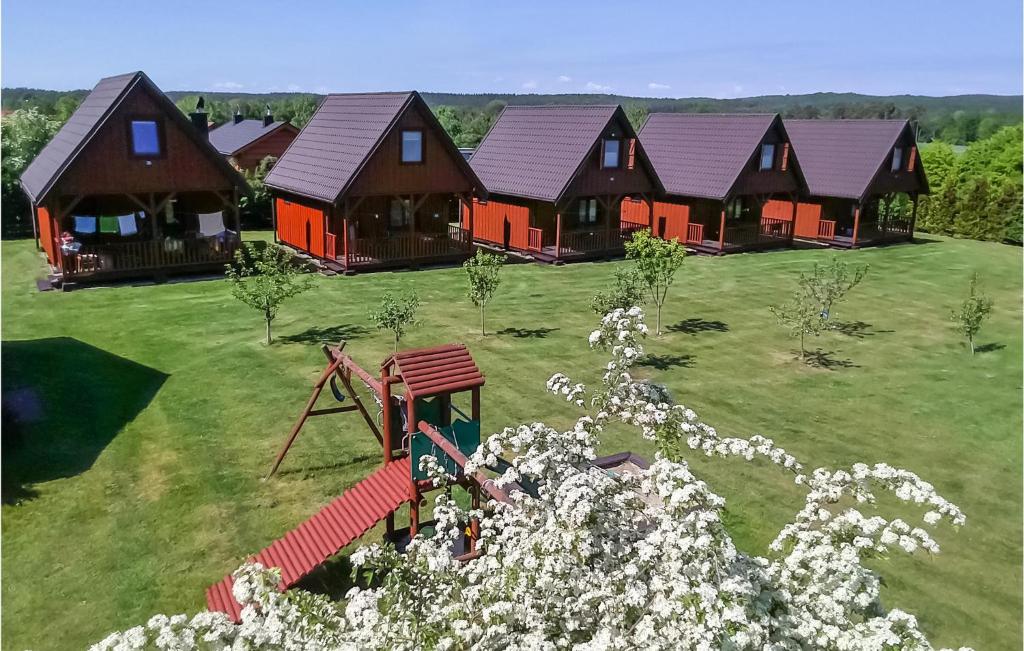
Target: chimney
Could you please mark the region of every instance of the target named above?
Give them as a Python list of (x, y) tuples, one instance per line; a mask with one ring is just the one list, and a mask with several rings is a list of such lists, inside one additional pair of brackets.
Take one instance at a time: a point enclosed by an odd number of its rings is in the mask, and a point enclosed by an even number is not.
[(243, 117), (239, 109), (236, 109), (235, 113), (234, 114), (234, 124), (237, 124), (243, 121)]
[(263, 118), (263, 126), (265, 127), (270, 125), (274, 122), (274, 118), (269, 104), (267, 104), (265, 110), (265, 114)]
[(204, 138), (208, 139), (209, 133), (209, 129), (208, 116), (205, 110), (205, 101), (203, 97), (200, 97), (197, 102), (195, 111), (189, 114), (192, 123), (197, 130)]

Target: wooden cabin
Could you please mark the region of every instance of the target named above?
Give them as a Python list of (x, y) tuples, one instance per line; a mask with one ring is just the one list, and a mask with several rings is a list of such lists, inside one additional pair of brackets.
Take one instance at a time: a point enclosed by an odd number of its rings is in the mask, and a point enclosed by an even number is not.
[(418, 93), (329, 94), (267, 176), (265, 183), (272, 190), (276, 239), (322, 261), (328, 269), (347, 273), (368, 269), (460, 261), (473, 253), (470, 234), (459, 225), (458, 205), (483, 192), (482, 184)]
[(287, 121), (275, 120), (268, 105), (263, 119), (245, 119), (237, 112), (232, 120), (211, 130), (209, 135), (210, 143), (238, 169), (248, 171), (254, 170), (267, 157), (279, 158), (299, 133), (298, 129)]
[(553, 263), (618, 254), (633, 231), (646, 225), (623, 224), (619, 210), (625, 201), (636, 200), (649, 203), (660, 186), (652, 166), (620, 106), (509, 106), (504, 109), (469, 161), (487, 189), (489, 198), (463, 207), (463, 227), (470, 229), (476, 241), (525, 253), (540, 261)]
[[(807, 193), (801, 200), (793, 221), (794, 238), (849, 248), (889, 242), (911, 240), (913, 236), (918, 196), (928, 193), (928, 186), (911, 125), (905, 120), (786, 120), (786, 126), (806, 177)], [(790, 216), (789, 206), (770, 201), (764, 212), (787, 220)]]
[(246, 188), (245, 181), (207, 141), (207, 113), (193, 112), (191, 122), (143, 72), (136, 72), (102, 79), (66, 123), (25, 170), (20, 181), (32, 204), (39, 244), (46, 253), (56, 280), (64, 283), (152, 275), (159, 278), (172, 273), (220, 271), (231, 258), (240, 240), (238, 197)]
[(792, 221), (763, 214), (763, 206), (771, 199), (787, 200), (791, 213), (796, 210), (798, 195), (804, 184), (801, 169), (779, 115), (743, 114), (695, 114), (658, 113), (650, 115), (639, 133), (639, 138), (665, 190), (654, 203), (654, 219), (647, 207), (635, 202), (624, 211), (626, 221), (636, 224), (651, 223), (655, 234), (671, 239), (676, 238), (698, 253), (720, 254), (789, 245), (792, 239)]

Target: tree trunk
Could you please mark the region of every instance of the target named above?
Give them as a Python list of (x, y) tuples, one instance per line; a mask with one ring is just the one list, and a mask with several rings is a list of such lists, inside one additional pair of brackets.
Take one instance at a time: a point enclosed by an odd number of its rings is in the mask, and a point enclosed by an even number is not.
[(395, 332), (394, 341), (394, 352), (396, 353), (398, 352), (400, 336), (396, 333)]
[(660, 303), (656, 305), (656, 335), (660, 337), (662, 333), (661, 329), (662, 317), (662, 306)]
[(485, 319), (485, 309), (483, 305), (480, 305), (480, 314), (481, 330), (482, 336), (486, 336)]
[(969, 339), (970, 351), (971, 349), (972, 357), (975, 353), (975, 349), (973, 337), (972, 335)]
[(266, 344), (269, 346), (272, 342), (271, 327), (271, 323), (272, 319), (268, 314), (265, 318), (266, 322)]
[(801, 360), (805, 359), (805, 333), (801, 330), (800, 337), (800, 358)]

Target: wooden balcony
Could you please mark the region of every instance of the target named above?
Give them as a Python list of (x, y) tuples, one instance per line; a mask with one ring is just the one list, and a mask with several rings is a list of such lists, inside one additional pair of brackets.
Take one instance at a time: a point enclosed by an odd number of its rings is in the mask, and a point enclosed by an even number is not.
[(850, 248), (910, 240), (912, 238), (911, 221), (903, 219), (895, 219), (891, 220), (859, 222), (855, 239), (852, 235), (836, 235), (829, 239), (830, 243), (843, 248)]
[(397, 235), (351, 239), (342, 235), (328, 234), (327, 247), (329, 256), (337, 260), (346, 271), (460, 261), (472, 254), (472, 238), (468, 231), (455, 224), (449, 224), (446, 231), (433, 233), (405, 233)]
[(60, 251), (63, 282), (99, 279), (104, 280), (151, 275), (167, 275), (179, 273), (196, 273), (206, 271), (223, 271), (223, 265), (231, 261), (238, 246), (238, 240), (223, 241), (216, 238), (188, 240), (166, 238), (159, 240), (84, 245), (76, 252), (64, 252), (57, 241), (55, 250)]

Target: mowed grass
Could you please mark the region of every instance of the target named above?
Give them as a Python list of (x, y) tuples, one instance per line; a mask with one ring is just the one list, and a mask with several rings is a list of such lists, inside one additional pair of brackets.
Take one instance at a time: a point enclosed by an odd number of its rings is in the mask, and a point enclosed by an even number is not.
[[(356, 414), (320, 418), (304, 430), (277, 479), (260, 481), (324, 364), (318, 343), (345, 337), (355, 358), (371, 369), (390, 351), (389, 335), (372, 329), (368, 315), (382, 291), (415, 288), (422, 301), (421, 322), (402, 343), (409, 347), (456, 341), (467, 343), (487, 376), (483, 405), (484, 430), (539, 420), (566, 427), (576, 414), (544, 391), (544, 381), (556, 370), (590, 383), (599, 378), (603, 355), (587, 350), (586, 337), (596, 322), (588, 303), (619, 263), (508, 267), (489, 316), (490, 335), (480, 337), (477, 312), (465, 298), (462, 270), (443, 269), (318, 279), (318, 288), (286, 304), (274, 326), (278, 343), (265, 347), (260, 316), (232, 298), (223, 280), (40, 293), (33, 287), (42, 265), (30, 242), (3, 242), (3, 386), (33, 421), (22, 427), (22, 441), (4, 449), (2, 629), (4, 648), (64, 649), (82, 646), (158, 613), (193, 612), (203, 607), (204, 588), (377, 467), (379, 447)], [(819, 365), (802, 364), (766, 307), (785, 298), (797, 273), (831, 251), (795, 251), (686, 260), (664, 316), (666, 335), (646, 342), (650, 359), (638, 372), (668, 384), (675, 396), (726, 435), (768, 434), (812, 467), (884, 461), (916, 471), (967, 512), (967, 526), (957, 531), (943, 524), (935, 532), (944, 552), (935, 558), (897, 554), (874, 565), (886, 576), (885, 603), (917, 614), (936, 644), (991, 649), (1021, 648), (1021, 249), (992, 244), (930, 238), (922, 244), (840, 253), (849, 262), (870, 263), (869, 277), (835, 313), (849, 326), (811, 341)], [(801, 504), (801, 493), (782, 472), (762, 464), (695, 459), (694, 466), (728, 502), (728, 523), (743, 548), (759, 554)], [(968, 275), (976, 269), (997, 305), (973, 359), (950, 326), (949, 312), (966, 291)], [(603, 442), (605, 452), (627, 449), (650, 456), (653, 448), (633, 431), (615, 430)], [(901, 508), (896, 512), (919, 519), (921, 511)]]

